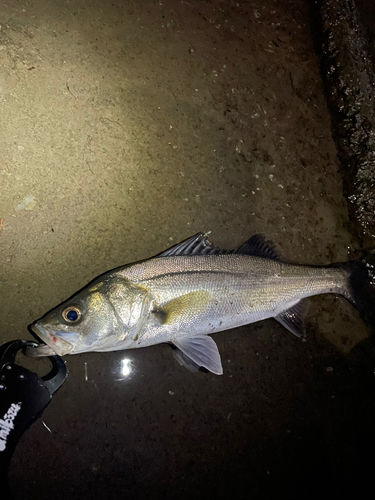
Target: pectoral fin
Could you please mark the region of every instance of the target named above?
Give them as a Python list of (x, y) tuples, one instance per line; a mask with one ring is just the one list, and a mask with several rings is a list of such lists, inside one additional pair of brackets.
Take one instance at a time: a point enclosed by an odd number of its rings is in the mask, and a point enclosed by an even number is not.
[(167, 303), (161, 307), (155, 307), (152, 313), (159, 323), (165, 325), (169, 325), (178, 322), (186, 321), (187, 317), (192, 314), (196, 315), (204, 311), (212, 300), (209, 292), (203, 291), (196, 291), (181, 296)]
[(281, 313), (274, 318), (293, 334), (298, 337), (305, 337), (305, 317), (309, 308), (310, 303), (308, 299), (305, 299), (300, 301), (292, 307)]
[(215, 374), (221, 375), (223, 372), (220, 355), (216, 344), (210, 336), (201, 334), (203, 335), (196, 335), (192, 337), (184, 336), (180, 337), (177, 339), (172, 339), (175, 346), (179, 349), (195, 363), (199, 366), (203, 367)]

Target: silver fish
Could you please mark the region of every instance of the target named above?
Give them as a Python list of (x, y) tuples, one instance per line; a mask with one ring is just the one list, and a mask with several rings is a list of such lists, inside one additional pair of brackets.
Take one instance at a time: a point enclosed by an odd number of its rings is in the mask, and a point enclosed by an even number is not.
[(301, 266), (282, 262), (272, 244), (266, 241), (262, 235), (255, 235), (236, 251), (227, 251), (216, 248), (202, 232), (152, 258), (127, 265), (105, 273), (71, 298), (50, 312), (31, 326), (33, 331), (46, 345), (28, 349), (28, 355), (37, 356), (74, 354), (92, 351), (112, 351), (145, 347), (161, 343), (170, 343), (179, 349), (185, 359), (216, 374), (223, 374), (219, 351), (210, 334), (273, 317), (294, 335), (301, 337), (305, 336), (304, 318), (308, 309), (306, 297), (326, 293), (341, 294), (361, 311), (374, 299), (374, 266), (363, 259), (325, 267)]

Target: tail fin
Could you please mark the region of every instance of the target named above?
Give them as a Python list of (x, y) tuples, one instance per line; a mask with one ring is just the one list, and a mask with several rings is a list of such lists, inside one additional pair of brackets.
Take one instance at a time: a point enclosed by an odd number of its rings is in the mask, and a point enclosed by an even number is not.
[(342, 264), (343, 268), (349, 273), (349, 285), (350, 301), (357, 309), (364, 320), (373, 328), (375, 327), (375, 251), (373, 251), (368, 253), (361, 258), (357, 260), (350, 261)]

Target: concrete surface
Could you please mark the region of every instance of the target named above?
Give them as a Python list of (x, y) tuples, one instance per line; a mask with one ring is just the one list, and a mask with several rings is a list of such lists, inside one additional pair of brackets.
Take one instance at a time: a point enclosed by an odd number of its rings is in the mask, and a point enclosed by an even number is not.
[[(359, 237), (364, 240), (364, 245), (372, 247), (375, 234), (375, 114), (374, 106), (375, 96), (375, 79), (370, 48), (373, 44), (369, 43), (361, 22), (361, 17), (357, 10), (355, 0), (320, 0), (317, 6), (322, 43), (321, 58), (322, 75), (325, 83), (327, 100), (331, 111), (334, 135), (336, 140), (340, 162), (343, 168), (343, 180), (344, 192), (349, 203), (349, 212), (352, 220), (356, 222)], [(372, 15), (364, 16), (373, 19), (375, 11), (374, 3), (370, 2), (372, 6)], [(361, 12), (365, 13), (364, 6), (360, 4)]]
[[(0, 216), (5, 219), (0, 237), (1, 341), (31, 337), (25, 327), (103, 271), (154, 254), (198, 231), (211, 231), (214, 243), (231, 248), (259, 231), (275, 242), (289, 261), (321, 265), (345, 260), (359, 245), (350, 231), (330, 122), (309, 27), (309, 13), (304, 0), (222, 1), (61, 1), (32, 0), (2, 3), (0, 38), (0, 101), (1, 181)], [(300, 343), (273, 320), (215, 335), (223, 359), (224, 375), (192, 374), (177, 364), (168, 345), (127, 352), (77, 355), (68, 359), (70, 376), (43, 416), (52, 434), (38, 421), (24, 436), (16, 451), (11, 470), (11, 483), (16, 498), (41, 499), (248, 498), (272, 498), (284, 492), (291, 496), (324, 491), (334, 497), (354, 484), (366, 486), (369, 451), (374, 441), (373, 355), (366, 340), (367, 331), (354, 310), (339, 297), (315, 297), (308, 318), (308, 343)], [(131, 359), (132, 373), (124, 379), (119, 372), (122, 358)]]

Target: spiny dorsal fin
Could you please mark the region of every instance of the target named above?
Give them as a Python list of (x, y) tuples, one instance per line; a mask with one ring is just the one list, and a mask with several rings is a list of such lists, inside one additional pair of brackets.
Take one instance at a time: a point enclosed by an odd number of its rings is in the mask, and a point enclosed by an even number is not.
[(161, 253), (156, 256), (159, 257), (174, 256), (187, 255), (205, 255), (203, 254), (215, 255), (229, 253), (231, 253), (227, 251), (214, 246), (207, 238), (207, 233), (201, 232), (183, 241)]
[(280, 260), (280, 257), (278, 253), (275, 249), (273, 243), (267, 241), (263, 235), (259, 234), (253, 236), (238, 249), (236, 250), (227, 250), (217, 247), (208, 240), (207, 233), (201, 232), (177, 244), (156, 256), (157, 257), (162, 257), (188, 255), (209, 255), (232, 254), (240, 254), (251, 255), (276, 260)]

